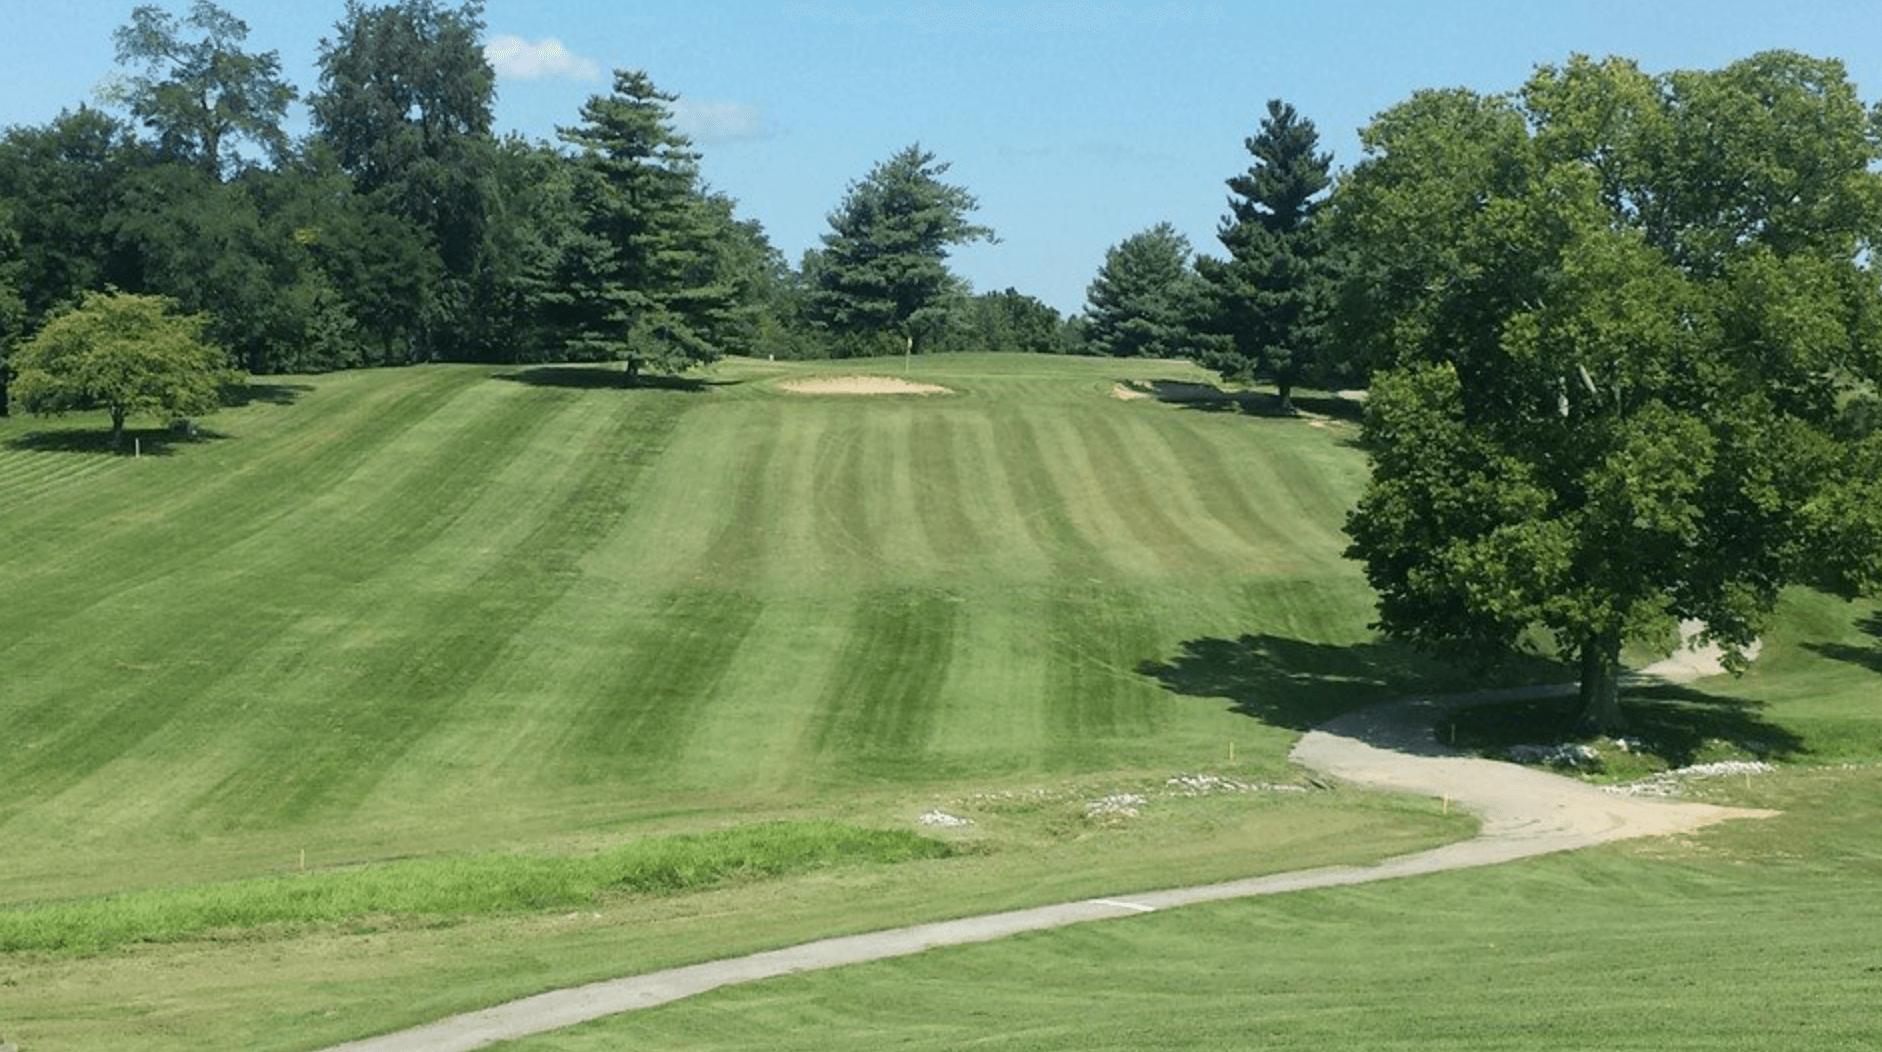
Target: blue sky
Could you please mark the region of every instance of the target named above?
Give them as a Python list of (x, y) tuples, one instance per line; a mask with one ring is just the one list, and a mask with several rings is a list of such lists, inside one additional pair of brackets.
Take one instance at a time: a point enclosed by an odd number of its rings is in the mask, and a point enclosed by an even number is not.
[[(1554, 3), (1324, 0), (1318, 3), (1060, 2), (625, 2), (614, 0), (488, 0), (484, 21), (499, 75), (498, 128), (548, 140), (618, 68), (644, 68), (660, 88), (681, 94), (680, 121), (701, 150), (708, 182), (735, 197), (792, 261), (816, 242), (847, 186), (893, 152), (917, 140), (953, 166), (948, 177), (973, 191), (1001, 243), (962, 248), (953, 263), (980, 291), (1016, 287), (1068, 312), (1077, 310), (1107, 247), (1162, 220), (1171, 220), (1202, 251), (1215, 251), (1214, 227), (1225, 210), (1224, 180), (1248, 165), (1243, 139), (1254, 132), (1269, 98), (1284, 97), (1315, 123), (1342, 168), (1357, 160), (1357, 130), (1379, 111), (1426, 87), (1514, 88), (1537, 66), (1577, 52), (1634, 57), (1651, 71), (1716, 67), (1769, 47), (1842, 58), (1866, 99), (1882, 99), (1882, 6), (1866, 0), (1558, 0)], [(110, 32), (128, 19), (132, 0), (0, 0), (9, 60), (0, 64), (0, 125), (39, 124), (86, 100), (115, 67)], [(250, 23), (249, 49), (279, 51), (288, 78), (305, 93), (316, 87), (317, 46), (344, 14), (344, 0), (224, 0), (223, 7)], [(159, 4), (180, 14), (189, 0)]]

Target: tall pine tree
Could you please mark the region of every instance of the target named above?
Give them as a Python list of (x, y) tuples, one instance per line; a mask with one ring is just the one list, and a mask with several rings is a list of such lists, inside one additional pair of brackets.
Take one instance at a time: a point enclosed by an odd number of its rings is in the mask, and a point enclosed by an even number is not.
[(1087, 344), (1094, 353), (1123, 357), (1182, 357), (1191, 353), (1203, 292), (1190, 262), (1190, 242), (1166, 220), (1133, 235), (1107, 250), (1103, 265), (1087, 289), (1087, 306), (1084, 317)]
[(582, 217), (580, 231), (566, 244), (558, 267), (561, 289), (552, 296), (564, 323), (567, 355), (576, 360), (622, 361), (629, 383), (645, 368), (672, 371), (717, 359), (719, 352), (711, 334), (726, 329), (735, 294), (715, 258), (720, 219), (701, 189), (696, 154), (688, 138), (674, 129), (671, 105), (678, 96), (659, 92), (644, 71), (617, 71), (611, 95), (591, 97), (581, 110), (582, 125), (559, 130), (562, 140), (581, 149), (585, 175), (575, 188)]
[(815, 268), (816, 292), (812, 302), (815, 317), (835, 335), (855, 337), (898, 335), (904, 352), (912, 355), (924, 337), (940, 329), (949, 311), (965, 298), (966, 285), (945, 266), (951, 247), (979, 240), (996, 241), (993, 231), (966, 218), (979, 204), (967, 189), (940, 181), (950, 166), (915, 143), (874, 167), (863, 181), (852, 184), (840, 206), (828, 217), (832, 229), (825, 235)]
[(1293, 413), (1293, 387), (1309, 374), (1319, 351), (1334, 289), (1328, 244), (1317, 219), (1330, 183), (1331, 154), (1317, 152), (1318, 136), (1313, 123), (1300, 117), (1293, 105), (1272, 99), (1258, 134), (1244, 141), (1253, 161), (1247, 171), (1227, 180), (1230, 212), (1218, 226), (1218, 238), (1231, 257), (1226, 261), (1203, 257), (1196, 265), (1212, 291), (1214, 327), (1221, 337), (1201, 357), (1203, 365), (1215, 369), (1226, 379), (1266, 378), (1277, 385), (1282, 411)]

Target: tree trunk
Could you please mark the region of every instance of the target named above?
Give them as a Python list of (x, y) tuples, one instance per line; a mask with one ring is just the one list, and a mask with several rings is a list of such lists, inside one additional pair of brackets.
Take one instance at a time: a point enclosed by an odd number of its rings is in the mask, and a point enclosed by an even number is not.
[(1293, 387), (1292, 381), (1286, 380), (1281, 380), (1276, 382), (1279, 400), (1279, 411), (1286, 416), (1298, 415), (1298, 412), (1291, 399), (1291, 394)]
[(1580, 712), (1577, 721), (1578, 730), (1612, 735), (1624, 729), (1625, 723), (1619, 701), (1620, 653), (1621, 640), (1618, 631), (1611, 630), (1588, 636), (1581, 646), (1580, 658), (1581, 672), (1579, 687)]
[(640, 360), (636, 358), (627, 358), (624, 363), (622, 375), (622, 386), (628, 387), (637, 386), (640, 366)]
[(112, 445), (114, 450), (121, 450), (125, 427), (126, 413), (124, 407), (113, 405), (110, 409), (112, 424)]

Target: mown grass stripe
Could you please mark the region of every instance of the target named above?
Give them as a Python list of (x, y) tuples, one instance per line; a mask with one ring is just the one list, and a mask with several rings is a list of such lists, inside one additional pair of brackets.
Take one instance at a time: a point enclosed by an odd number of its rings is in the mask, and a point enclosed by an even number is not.
[[(70, 487), (59, 498), (17, 509), (10, 522), (19, 529), (19, 543), (7, 565), (29, 568), (37, 586), (27, 596), (49, 605), (71, 607), (70, 596), (46, 592), (46, 587), (81, 572), (103, 570), (125, 586), (175, 573), (205, 550), (218, 551), (242, 536), (270, 528), (274, 517), (322, 492), (370, 450), (398, 439), (411, 420), (485, 380), (480, 370), (426, 371), (382, 385), (384, 390), (362, 387), (357, 377), (339, 385), (350, 394), (297, 417), (282, 407), (268, 407), (284, 415), (285, 428), (253, 437), (232, 428), (229, 438), (191, 446), (170, 456), (146, 458), (118, 473), (125, 485)], [(80, 531), (46, 530), (41, 521), (78, 522), (91, 527)]]
[[(1142, 414), (1111, 413), (1091, 416), (1086, 428), (1104, 441), (1090, 444), (1104, 453), (1103, 472), (1110, 483), (1108, 491), (1118, 515), (1130, 523), (1130, 531), (1139, 542), (1156, 551), (1167, 572), (1225, 572), (1248, 568), (1247, 551), (1213, 527), (1214, 523), (1194, 498), (1196, 466), (1181, 464), (1171, 451), (1164, 434), (1181, 426), (1181, 422), (1154, 421)], [(1227, 480), (1209, 479), (1204, 483), (1229, 484)]]
[(1150, 688), (1136, 666), (1159, 652), (1164, 643), (1150, 604), (1135, 592), (1123, 589), (1064, 588), (1048, 596), (1042, 642), (1053, 655), (1047, 685), (1053, 750), (1060, 763), (1078, 763), (1088, 742), (1113, 738), (1136, 738), (1156, 732), (1170, 717), (1169, 707)]
[(669, 593), (645, 611), (627, 610), (614, 643), (601, 652), (585, 697), (569, 699), (561, 749), (546, 760), (578, 782), (611, 781), (636, 784), (655, 783), (680, 762), (680, 751), (698, 724), (718, 701), (717, 690), (763, 610), (763, 604), (747, 594), (705, 589)]
[(985, 517), (970, 515), (971, 495), (981, 487), (966, 485), (962, 461), (978, 452), (960, 413), (924, 412), (908, 431), (909, 457), (908, 483), (912, 492), (909, 512), (914, 523), (920, 527), (925, 545), (946, 568), (962, 571), (972, 568), (960, 565), (963, 559), (997, 558), (978, 522)]
[(1019, 524), (1050, 561), (1052, 576), (1082, 575), (1100, 571), (1106, 563), (1103, 551), (1093, 546), (1073, 521), (1068, 495), (1060, 487), (1061, 466), (1052, 459), (1053, 452), (1042, 443), (1040, 432), (1025, 415), (1002, 414), (995, 423), (996, 442), (1004, 453), (1010, 497), (1006, 502), (1016, 513)]
[[(358, 551), (357, 532), (398, 532), (383, 523), (400, 510), (395, 499), (360, 511), (360, 520), (341, 530), (325, 513), (293, 516), (237, 562), (250, 570), (235, 582), (214, 574), (193, 586), (226, 596), (254, 593), (230, 607), (242, 623), (196, 625), (226, 645), (223, 669), (200, 669), (191, 709), (207, 712), (262, 701), (264, 735), (245, 754), (203, 750), (193, 775), (224, 769), (219, 782), (182, 779), (199, 787), (190, 811), (214, 828), (299, 820), (321, 808), (346, 807), (370, 794), (376, 774), (397, 766), (401, 752), (453, 721), (449, 712), (499, 659), (508, 640), (575, 579), (575, 567), (594, 533), (612, 525), (611, 502), (595, 483), (617, 488), (632, 481), (611, 458), (584, 455), (582, 443), (615, 442), (647, 426), (636, 410), (596, 413), (606, 403), (550, 397), (526, 388), (485, 385), (486, 398), (459, 411), (467, 427), (479, 419), (503, 436), (473, 455), (459, 450), (437, 498), (418, 505), (431, 511), (429, 539), (376, 568), (374, 585), (354, 584), (349, 578), (373, 566), (365, 551), (342, 578), (321, 541)], [(208, 717), (179, 719), (186, 710), (141, 704), (132, 696), (125, 705), (136, 712), (112, 712), (108, 734), (84, 737), (96, 759), (58, 762), (69, 777), (100, 766), (112, 756), (154, 752), (140, 743), (171, 722), (182, 724), (158, 755), (196, 751), (215, 734)], [(300, 704), (269, 701), (265, 684), (288, 673), (321, 685)], [(366, 624), (322, 612), (335, 609), (369, 609)], [(59, 810), (85, 810), (105, 802), (82, 797), (61, 804)], [(296, 602), (284, 608), (272, 599), (288, 579)], [(146, 808), (122, 812), (126, 821), (150, 815)], [(463, 592), (484, 597), (467, 605)], [(41, 792), (59, 788), (42, 779)]]
[(1053, 480), (1071, 521), (1083, 539), (1083, 546), (1097, 553), (1119, 573), (1135, 578), (1154, 577), (1173, 564), (1172, 537), (1180, 528), (1164, 512), (1153, 486), (1134, 471), (1122, 446), (1123, 439), (1098, 413), (1061, 413), (1035, 422), (1041, 450), (1053, 470)]
[(872, 579), (886, 570), (872, 512), (880, 496), (870, 490), (871, 475), (867, 468), (869, 450), (866, 414), (856, 413), (832, 418), (832, 426), (819, 439), (816, 458), (816, 487), (812, 496), (816, 513), (815, 531), (826, 565), (841, 567), (848, 573)]
[[(259, 567), (231, 583), (215, 574), (163, 584), (170, 591), (253, 595), (245, 602), (238, 598), (223, 610), (231, 621), (205, 623), (131, 630), (150, 637), (136, 657), (198, 686), (197, 691), (172, 691), (191, 699), (187, 706), (148, 706), (137, 693), (80, 738), (91, 753), (86, 763), (65, 755), (66, 770), (94, 770), (119, 758), (192, 756), (216, 736), (212, 717), (192, 717), (191, 712), (218, 710), (217, 683), (236, 674), (286, 626), (279, 617), (255, 617), (280, 584), (278, 573), (267, 570), (270, 563), (308, 561), (315, 534), (336, 532), (318, 528), (273, 536), (254, 553), (235, 552), (236, 564)], [(465, 629), (444, 629), (451, 617), (416, 617), (415, 623), (432, 622), (421, 647), (387, 645), (400, 653), (393, 663), (358, 671), (376, 680), (370, 692), (352, 689), (328, 676), (327, 709), (336, 701), (371, 710), (373, 693), (397, 695), (407, 710), (392, 735), (385, 724), (357, 733), (358, 714), (323, 718), (316, 726), (286, 718), (281, 730), (300, 745), (282, 744), (279, 751), (296, 758), (292, 764), (279, 764), (262, 777), (278, 791), (284, 789), (303, 805), (287, 804), (277, 816), (265, 805), (243, 804), (243, 822), (266, 822), (271, 817), (294, 817), (346, 768), (359, 768), (345, 760), (412, 732), (411, 706), (440, 705), (484, 651), (471, 646), (472, 658), (446, 659), (439, 654), (465, 642)], [(211, 634), (222, 647), (218, 662), (192, 658), (197, 634)], [(522, 447), (517, 444), (492, 444), (493, 456), (514, 458)], [(300, 587), (298, 602), (318, 602), (319, 590)], [(492, 467), (486, 457), (468, 469), (485, 475)], [(63, 806), (88, 810), (88, 800), (72, 800)], [(169, 742), (160, 731), (178, 726)], [(529, 417), (539, 426), (543, 415), (532, 411)], [(214, 764), (196, 764), (195, 771)], [(319, 774), (305, 778), (305, 769)]]
[(952, 655), (958, 607), (948, 596), (918, 589), (903, 589), (862, 595), (851, 614), (853, 627), (821, 702), (820, 715), (813, 729), (815, 751), (825, 763), (865, 779), (894, 779), (902, 766), (918, 761), (929, 745), (937, 717), (935, 702), (946, 679), (948, 661)]

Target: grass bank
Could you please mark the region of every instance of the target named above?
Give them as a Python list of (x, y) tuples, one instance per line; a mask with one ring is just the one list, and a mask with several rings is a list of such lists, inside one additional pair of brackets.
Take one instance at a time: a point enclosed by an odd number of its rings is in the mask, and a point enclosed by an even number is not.
[(1866, 1049), (1882, 1040), (1882, 1022), (1874, 1008), (1882, 961), (1872, 935), (1882, 928), (1882, 768), (1790, 770), (1745, 785), (1733, 779), (1701, 794), (1711, 802), (1784, 809), (1781, 818), (1721, 826), (1681, 840), (1630, 843), (1480, 870), (1185, 909), (717, 991), (689, 1001), (501, 1046), (516, 1052), (589, 1052), (602, 1049), (994, 1049), (1273, 1050), (1462, 1048), (1548, 1050)]
[(278, 937), (319, 925), (459, 921), (470, 917), (600, 906), (623, 894), (682, 894), (733, 883), (769, 879), (835, 866), (891, 863), (946, 857), (952, 850), (943, 842), (907, 831), (872, 830), (815, 820), (742, 826), (710, 833), (643, 838), (608, 851), (572, 857), (479, 854), (373, 865), (356, 869), (147, 890), (105, 898), (0, 908), (0, 953), (37, 952), (94, 955), (128, 944), (174, 942), (210, 936), (220, 939)]

